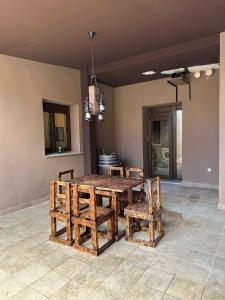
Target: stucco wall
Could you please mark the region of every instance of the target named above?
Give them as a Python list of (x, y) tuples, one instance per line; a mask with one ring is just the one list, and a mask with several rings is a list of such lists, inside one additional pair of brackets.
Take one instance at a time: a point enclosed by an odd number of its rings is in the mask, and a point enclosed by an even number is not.
[(1, 150), (0, 161), (0, 188), (1, 192), (0, 203), (0, 211), (13, 207), (20, 208), (32, 201), (43, 200), (49, 193), (49, 180), (56, 177), (56, 171), (70, 168), (74, 168), (76, 176), (83, 174), (83, 158), (82, 154), (50, 158), (45, 158), (44, 151), (44, 136), (42, 102), (43, 98), (71, 105), (71, 120), (72, 150), (79, 153), (81, 149), (80, 132), (80, 103), (81, 99), (80, 94), (80, 72), (73, 69), (55, 66), (12, 57), (3, 55), (0, 55), (0, 117), (1, 139), (0, 146)]
[[(190, 103), (188, 99), (188, 89), (185, 85), (179, 88), (179, 100), (183, 102), (183, 181), (189, 182), (218, 185), (218, 167), (219, 135), (218, 121), (219, 113), (219, 72), (216, 72), (211, 78), (207, 79), (203, 76), (199, 79), (195, 79), (191, 75), (192, 99)], [(142, 106), (148, 106), (175, 102), (175, 89), (166, 82), (166, 79), (162, 79), (143, 83), (115, 88), (115, 136), (116, 150), (121, 158), (127, 165), (134, 166), (143, 166), (143, 160), (142, 125)], [(208, 167), (212, 167), (212, 173), (207, 172)]]
[(220, 93), (219, 110), (220, 114), (219, 115), (219, 129), (220, 127), (219, 133), (220, 137), (219, 152), (219, 205), (218, 205), (221, 209), (225, 210), (225, 32), (223, 32), (220, 36)]
[(103, 93), (106, 106), (105, 105), (106, 111), (104, 115), (104, 120), (103, 122), (95, 121), (96, 135), (96, 149), (99, 150), (103, 150), (108, 153), (115, 152), (115, 115), (114, 108), (115, 110), (114, 99), (114, 89), (111, 87), (106, 85), (100, 84), (99, 83), (99, 88), (101, 93)]

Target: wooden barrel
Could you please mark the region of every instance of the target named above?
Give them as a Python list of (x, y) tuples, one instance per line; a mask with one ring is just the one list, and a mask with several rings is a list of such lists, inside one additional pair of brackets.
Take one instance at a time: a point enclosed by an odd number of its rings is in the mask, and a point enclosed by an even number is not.
[(100, 154), (98, 157), (98, 173), (102, 175), (107, 175), (108, 168), (111, 166), (119, 166), (120, 164), (118, 156), (114, 153), (108, 154), (103, 153), (105, 154)]

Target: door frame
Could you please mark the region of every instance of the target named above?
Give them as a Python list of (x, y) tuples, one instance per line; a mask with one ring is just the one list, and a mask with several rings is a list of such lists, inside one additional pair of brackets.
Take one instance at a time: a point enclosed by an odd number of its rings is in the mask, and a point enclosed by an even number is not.
[(182, 108), (182, 102), (173, 103), (149, 106), (146, 106), (142, 107), (143, 134), (143, 163), (144, 173), (146, 177), (151, 177), (152, 175), (152, 167), (150, 161), (152, 160), (150, 160), (152, 153), (152, 147), (151, 149), (152, 142), (151, 138), (150, 115), (151, 110), (155, 109), (166, 108), (170, 109), (172, 118), (171, 119), (171, 146), (172, 148), (170, 152), (170, 164), (173, 163), (170, 166), (170, 172), (169, 176), (160, 176), (161, 178), (172, 179), (177, 179), (176, 153), (176, 116), (175, 116), (177, 109)]

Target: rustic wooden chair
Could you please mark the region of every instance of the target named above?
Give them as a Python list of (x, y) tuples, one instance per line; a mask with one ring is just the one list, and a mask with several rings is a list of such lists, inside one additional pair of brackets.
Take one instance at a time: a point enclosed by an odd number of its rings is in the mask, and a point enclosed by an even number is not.
[[(124, 213), (125, 211), (126, 223), (126, 240), (136, 243), (138, 243), (146, 246), (155, 247), (163, 236), (161, 217), (160, 189), (160, 181), (159, 177), (152, 180), (148, 180), (148, 202), (145, 203), (141, 202), (137, 202), (125, 208)], [(149, 240), (142, 240), (137, 238), (133, 236), (135, 232), (140, 231), (147, 228), (140, 226), (140, 220), (144, 220), (148, 222)], [(154, 185), (156, 187), (154, 190)]]
[[(125, 194), (118, 194), (117, 201), (118, 199), (119, 205), (118, 210), (119, 216), (123, 218), (124, 212), (123, 214), (124, 209), (128, 204), (128, 199), (127, 201), (128, 196), (127, 193), (123, 193)], [(124, 167), (120, 166), (121, 167), (118, 167), (113, 166), (108, 168), (108, 175), (111, 176), (117, 176), (124, 177), (125, 173)], [(109, 199), (109, 205), (111, 205), (111, 199)], [(122, 219), (121, 221), (123, 221)]]
[(72, 169), (69, 170), (57, 172), (57, 179), (58, 181), (62, 181), (62, 176), (69, 175), (69, 178), (67, 179), (73, 179), (74, 177), (74, 170)]
[[(58, 181), (62, 181), (66, 179), (74, 179), (74, 170), (72, 169), (69, 170), (57, 172), (57, 179)], [(84, 193), (81, 195), (80, 193), (80, 197), (83, 198), (88, 198), (89, 196), (89, 195)], [(72, 204), (72, 211), (73, 209), (73, 202)], [(86, 206), (84, 205), (81, 207), (83, 208)], [(101, 199), (98, 200), (101, 201)], [(72, 199), (72, 194), (71, 197)]]
[[(133, 189), (133, 198), (134, 202), (139, 200), (144, 202), (145, 200), (144, 183), (137, 187), (138, 188)], [(138, 178), (144, 178), (144, 173), (143, 169), (139, 168), (126, 168), (126, 177), (129, 178), (133, 177)]]
[[(72, 218), (71, 195), (71, 187), (70, 183), (59, 181), (50, 181), (50, 208), (49, 215), (51, 218), (51, 233), (49, 237), (49, 240), (60, 243), (66, 245), (73, 245), (72, 232)], [(57, 229), (57, 221), (65, 223), (64, 227), (58, 230)], [(66, 238), (63, 238), (64, 233), (66, 233)]]
[(120, 167), (112, 166), (108, 168), (108, 175), (111, 176), (117, 176), (124, 177), (124, 167)]
[[(74, 237), (75, 241), (74, 248), (79, 250), (82, 252), (86, 252), (96, 256), (100, 255), (102, 252), (114, 242), (114, 234), (115, 230), (114, 225), (114, 211), (112, 208), (108, 208), (97, 206), (96, 196), (101, 195), (101, 191), (96, 191), (94, 187), (83, 185), (73, 185), (74, 205)], [(108, 240), (103, 246), (99, 247), (98, 237), (100, 234), (98, 231), (98, 227), (107, 221), (107, 232), (104, 236)], [(88, 208), (81, 211), (79, 210), (79, 206), (80, 202), (79, 193), (89, 193), (89, 199), (83, 199), (89, 204)], [(85, 242), (91, 238), (92, 244), (92, 248), (84, 245)], [(87, 232), (81, 233), (81, 228), (85, 226), (89, 228), (91, 232)]]

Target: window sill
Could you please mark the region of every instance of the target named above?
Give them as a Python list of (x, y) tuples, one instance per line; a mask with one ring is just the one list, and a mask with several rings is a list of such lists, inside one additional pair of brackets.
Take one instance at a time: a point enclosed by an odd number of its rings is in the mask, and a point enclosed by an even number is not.
[(46, 158), (57, 157), (66, 156), (75, 155), (79, 155), (83, 153), (81, 152), (66, 152), (62, 153), (53, 153), (43, 156)]

